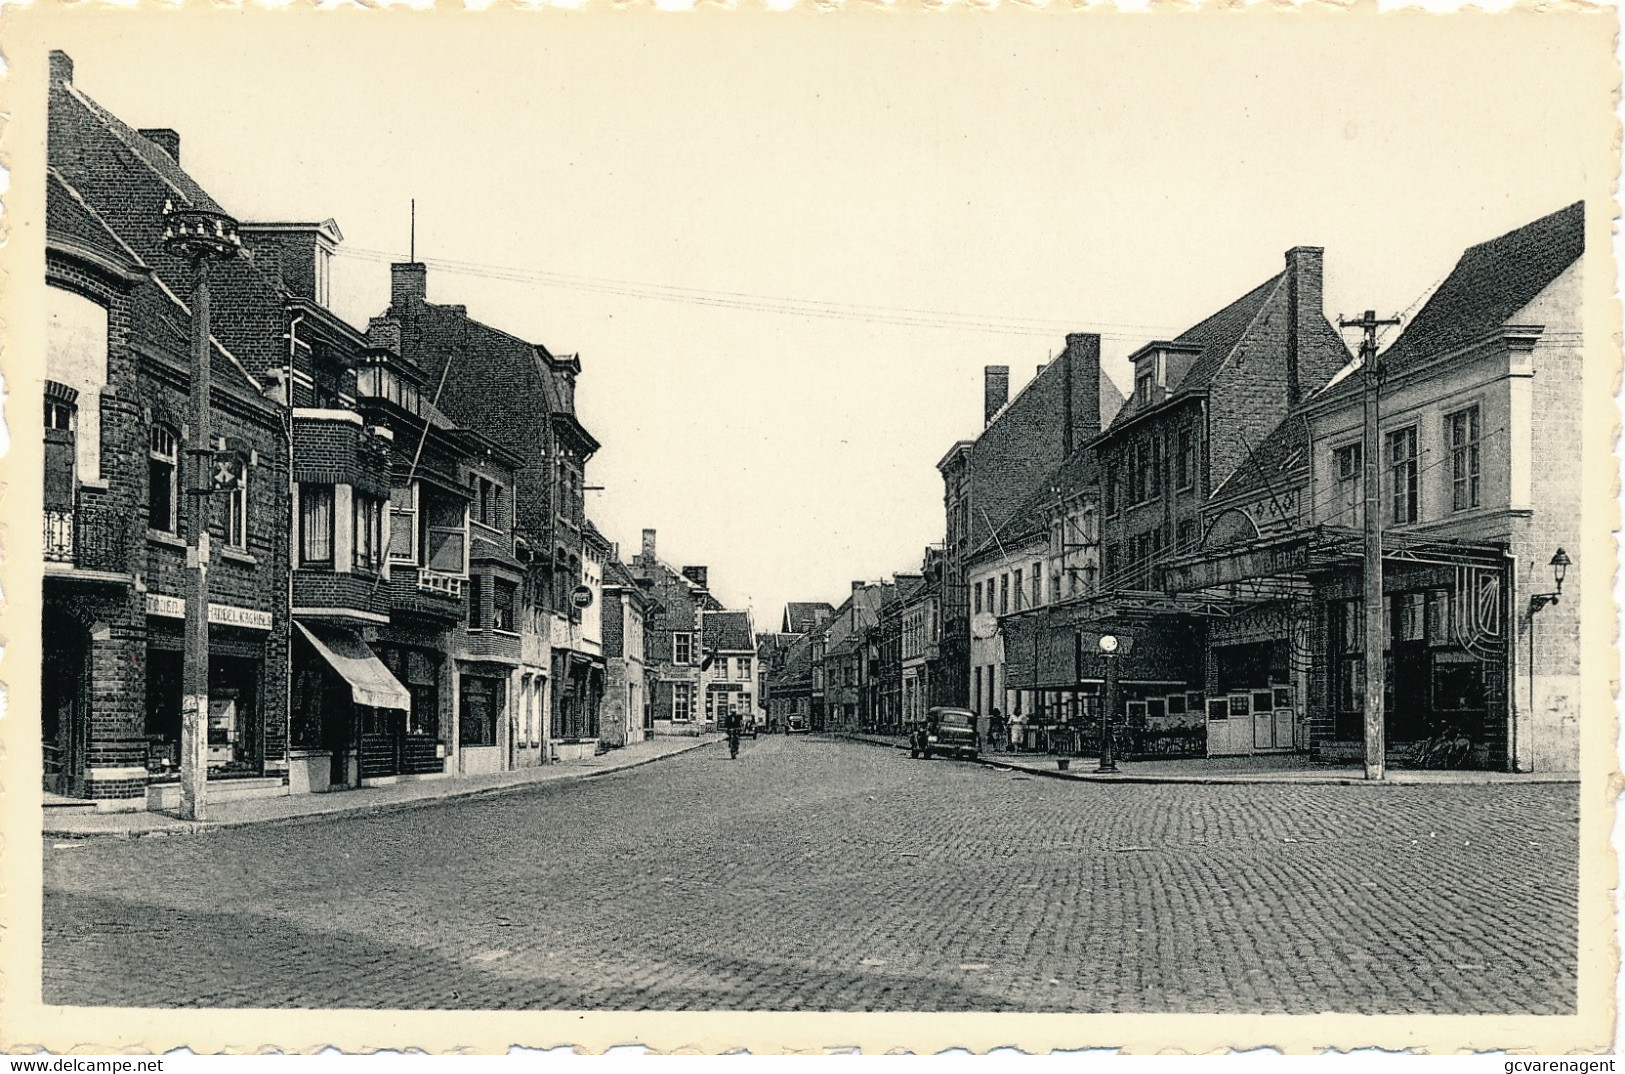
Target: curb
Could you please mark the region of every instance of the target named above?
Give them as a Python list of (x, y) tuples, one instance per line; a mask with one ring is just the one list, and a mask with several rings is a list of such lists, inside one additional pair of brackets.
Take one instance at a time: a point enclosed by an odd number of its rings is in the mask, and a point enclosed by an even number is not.
[(342, 816), (373, 816), (431, 807), (448, 802), (508, 793), (545, 785), (570, 784), (619, 773), (678, 756), (712, 744), (712, 740), (700, 740), (669, 752), (614, 766), (564, 774), (546, 779), (516, 782), (486, 787), (463, 788), (440, 794), (395, 802), (355, 805), (278, 817), (212, 821), (174, 821), (170, 824), (143, 830), (94, 832), (42, 829), (42, 838), (63, 840), (132, 839), (195, 835), (253, 826), (290, 825)]
[[(1133, 773), (1104, 773), (1027, 767), (981, 755), (973, 763), (996, 770), (1069, 781), (1106, 784), (1246, 785), (1255, 786), (1332, 786), (1417, 787), (1579, 784), (1579, 776), (1570, 774), (1527, 774), (1515, 779), (1449, 778), (1415, 779), (1402, 774), (1379, 781), (1369, 781), (1360, 776), (1344, 775), (1199, 774)], [(876, 739), (844, 733), (836, 733), (847, 740), (904, 750), (908, 747)]]

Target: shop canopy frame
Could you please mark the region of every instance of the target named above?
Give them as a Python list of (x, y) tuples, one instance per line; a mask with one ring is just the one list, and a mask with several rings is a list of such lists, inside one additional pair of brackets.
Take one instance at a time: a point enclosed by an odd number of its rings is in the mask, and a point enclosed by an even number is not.
[[(1198, 597), (1217, 602), (1238, 599), (1230, 595), (1244, 585), (1262, 593), (1274, 582), (1284, 592), (1290, 590), (1308, 594), (1311, 575), (1327, 573), (1361, 563), (1364, 553), (1364, 532), (1350, 527), (1321, 526), (1310, 531), (1266, 538), (1176, 558), (1160, 566), (1162, 585), (1166, 592), (1184, 597)], [(1383, 563), (1432, 566), (1502, 568), (1508, 551), (1499, 545), (1391, 532), (1382, 534)]]

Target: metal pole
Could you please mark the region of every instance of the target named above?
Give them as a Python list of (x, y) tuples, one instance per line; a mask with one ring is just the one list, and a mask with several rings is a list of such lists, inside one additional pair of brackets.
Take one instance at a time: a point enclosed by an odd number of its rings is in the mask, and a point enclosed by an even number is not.
[(1102, 706), (1102, 741), (1101, 758), (1098, 771), (1109, 773), (1117, 771), (1115, 756), (1114, 727), (1118, 689), (1116, 658), (1114, 654), (1104, 654), (1104, 674)]
[(188, 521), (181, 744), (181, 817), (190, 820), (204, 820), (207, 816), (209, 685), (208, 565), (210, 554), (211, 491), (213, 477), (209, 463), (212, 456), (210, 338), (210, 300), (207, 253), (193, 258), (192, 333), (193, 355), (190, 428), (186, 457), (190, 460), (191, 494), (187, 495)]

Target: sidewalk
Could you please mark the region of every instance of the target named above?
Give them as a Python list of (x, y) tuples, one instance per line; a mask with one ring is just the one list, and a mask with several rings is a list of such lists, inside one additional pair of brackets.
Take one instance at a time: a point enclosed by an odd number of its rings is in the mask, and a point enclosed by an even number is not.
[[(978, 760), (981, 765), (1076, 781), (1114, 783), (1386, 785), (1483, 785), (1517, 783), (1578, 783), (1578, 773), (1566, 772), (1511, 773), (1473, 770), (1433, 770), (1388, 768), (1382, 783), (1366, 781), (1361, 765), (1318, 762), (1303, 754), (1283, 754), (1240, 757), (1118, 761), (1118, 773), (1097, 773), (1098, 757), (1061, 757), (1033, 753), (983, 752)], [(844, 732), (844, 737), (906, 751), (908, 742), (902, 737)], [(1062, 760), (1069, 761), (1066, 771), (1059, 767)]]
[[(719, 733), (692, 737), (666, 737), (650, 739), (586, 759), (481, 776), (421, 780), (341, 791), (242, 800), (213, 804), (207, 821), (186, 821), (166, 813), (146, 812), (120, 813), (71, 812), (62, 805), (49, 805), (44, 809), (43, 834), (49, 838), (123, 837), (186, 834), (271, 822), (292, 822), (308, 818), (420, 808), (451, 800), (503, 792), (546, 783), (582, 780), (639, 766), (723, 741)], [(48, 796), (55, 803), (81, 802)]]

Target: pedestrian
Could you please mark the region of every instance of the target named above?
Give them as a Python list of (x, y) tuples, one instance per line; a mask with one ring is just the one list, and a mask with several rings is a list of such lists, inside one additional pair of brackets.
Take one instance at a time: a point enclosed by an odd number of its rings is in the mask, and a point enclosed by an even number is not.
[(991, 712), (989, 718), (988, 749), (999, 749), (1005, 732), (1005, 721), (999, 709), (995, 707)]

